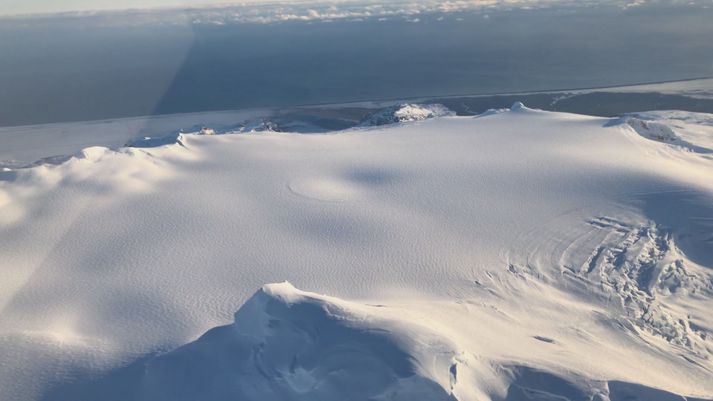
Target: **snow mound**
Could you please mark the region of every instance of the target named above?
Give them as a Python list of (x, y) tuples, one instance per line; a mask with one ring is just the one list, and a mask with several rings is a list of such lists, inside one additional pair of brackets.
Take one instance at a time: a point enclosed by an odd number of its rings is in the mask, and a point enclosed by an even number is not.
[(522, 102), (518, 101), (516, 102), (514, 102), (510, 109), (512, 111), (522, 111), (531, 110), (525, 106)]
[(713, 115), (705, 113), (696, 113), (677, 111), (650, 111), (627, 115), (621, 121), (625, 122), (641, 136), (653, 140), (670, 144), (692, 152), (708, 154), (713, 153)]
[[(379, 399), (400, 400), (453, 400), (449, 389), (444, 387), (439, 376), (429, 370), (434, 361), (421, 359), (417, 350), (395, 335), (393, 324), (372, 311), (380, 308), (355, 304), (298, 290), (287, 282), (263, 286), (235, 315), (235, 322), (231, 325), (212, 329), (195, 342), (147, 362), (139, 399), (159, 401), (238, 399), (243, 400), (365, 400)], [(421, 345), (428, 350), (423, 354), (439, 355), (445, 347), (430, 336), (430, 342)], [(447, 356), (441, 366), (446, 385), (451, 374)]]
[(661, 123), (646, 121), (636, 118), (629, 118), (626, 123), (633, 128), (636, 132), (645, 137), (662, 142), (673, 142), (680, 138), (678, 137), (671, 127)]
[(522, 113), (530, 111), (535, 111), (535, 109), (530, 108), (524, 105), (524, 103), (519, 101), (515, 101), (510, 108), (492, 108), (485, 111), (475, 116), (477, 118), (485, 117), (490, 116), (511, 112), (516, 113)]
[(366, 117), (360, 122), (359, 126), (377, 126), (405, 122), (419, 121), (437, 117), (452, 116), (456, 114), (442, 104), (410, 104), (406, 103), (388, 107), (371, 114)]

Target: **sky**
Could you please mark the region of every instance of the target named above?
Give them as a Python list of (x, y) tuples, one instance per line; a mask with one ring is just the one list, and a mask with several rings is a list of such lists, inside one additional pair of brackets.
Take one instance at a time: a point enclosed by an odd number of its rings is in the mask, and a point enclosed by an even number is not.
[(54, 0), (0, 0), (0, 15), (62, 12), (80, 10), (103, 10), (112, 9), (145, 8), (180, 6), (203, 6), (217, 3), (216, 0), (193, 0), (189, 1), (173, 0), (64, 0), (60, 1)]
[(590, 0), (448, 0), (444, 1), (428, 0), (392, 0), (388, 1), (368, 0), (318, 0), (314, 1), (296, 0), (168, 0), (39, 0), (0, 0), (0, 15), (39, 14), (79, 11), (116, 10), (139, 8), (143, 9), (171, 7), (189, 7), (198, 8), (207, 6), (232, 4), (237, 5), (274, 5), (279, 8), (282, 4), (288, 3), (304, 8), (329, 5), (340, 8), (346, 5), (353, 7), (359, 5), (366, 7), (385, 7), (404, 6), (410, 9), (422, 7), (436, 8), (440, 11), (461, 10), (471, 8), (490, 7), (537, 6), (556, 4), (568, 4), (572, 5), (584, 3), (595, 4), (603, 3), (616, 4), (623, 8), (639, 6), (652, 3), (669, 3), (712, 4), (711, 0), (602, 0), (598, 1)]
[[(431, 11), (436, 8), (440, 11), (459, 11), (467, 9), (491, 6), (534, 5), (571, 2), (576, 0), (413, 0), (391, 0), (387, 1), (373, 0), (217, 0), (67, 0), (60, 1), (54, 0), (0, 0), (0, 15), (47, 14), (80, 11), (118, 10), (137, 9), (176, 8), (202, 8), (216, 6), (223, 6), (254, 7), (276, 9), (287, 6), (293, 9), (307, 10), (313, 7), (332, 7), (341, 11), (346, 8), (352, 11), (356, 8), (370, 10), (381, 8), (397, 11), (410, 10)], [(626, 1), (639, 2), (643, 0), (621, 0)], [(594, 0), (583, 0), (590, 3)]]

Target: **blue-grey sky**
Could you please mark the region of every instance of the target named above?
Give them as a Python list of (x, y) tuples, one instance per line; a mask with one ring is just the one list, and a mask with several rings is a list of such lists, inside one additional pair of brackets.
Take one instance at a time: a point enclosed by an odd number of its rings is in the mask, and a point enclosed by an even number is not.
[[(296, 0), (117, 0), (0, 0), (0, 15), (37, 14), (78, 11), (141, 9), (185, 7), (196, 8), (231, 5), (274, 9), (289, 5), (291, 9), (308, 10), (313, 7), (321, 8), (332, 7), (333, 12), (353, 11), (356, 7), (367, 13), (377, 13), (381, 10), (386, 10), (389, 15), (393, 13), (401, 14), (436, 10), (441, 11), (461, 11), (465, 9), (502, 5), (525, 4), (529, 5), (559, 3), (565, 0), (453, 0), (449, 1), (431, 0), (391, 0), (387, 1), (373, 0), (316, 0), (312, 1)], [(570, 2), (575, 0), (566, 0)]]
[(0, 3), (0, 15), (22, 14), (35, 13), (47, 13), (62, 12), (80, 10), (98, 10), (159, 7), (184, 6), (200, 6), (218, 3), (214, 0), (192, 0), (188, 1), (174, 0), (72, 0), (2, 0)]
[[(278, 8), (287, 3), (295, 9), (308, 10), (312, 7), (333, 7), (332, 11), (337, 15), (347, 9), (350, 13), (376, 15), (413, 14), (431, 11), (450, 12), (478, 8), (506, 8), (515, 6), (542, 7), (562, 4), (573, 5), (588, 5), (614, 4), (624, 9), (648, 4), (665, 3), (711, 4), (711, 0), (541, 0), (450, 0), (446, 1), (434, 0), (319, 0), (311, 1), (293, 0), (117, 0), (0, 0), (0, 15), (51, 13), (77, 11), (118, 10), (139, 8), (192, 7), (197, 8), (216, 5), (234, 5)], [(362, 12), (355, 12), (358, 7)]]

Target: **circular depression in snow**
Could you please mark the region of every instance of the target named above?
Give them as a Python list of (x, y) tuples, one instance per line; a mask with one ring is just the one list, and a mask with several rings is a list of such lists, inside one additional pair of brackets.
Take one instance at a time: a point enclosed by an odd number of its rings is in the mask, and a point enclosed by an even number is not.
[(318, 178), (310, 177), (308, 178), (300, 178), (290, 181), (288, 185), (289, 190), (293, 193), (300, 196), (316, 200), (331, 202), (339, 202), (346, 201), (356, 194), (357, 190), (347, 182), (331, 178), (322, 177)]

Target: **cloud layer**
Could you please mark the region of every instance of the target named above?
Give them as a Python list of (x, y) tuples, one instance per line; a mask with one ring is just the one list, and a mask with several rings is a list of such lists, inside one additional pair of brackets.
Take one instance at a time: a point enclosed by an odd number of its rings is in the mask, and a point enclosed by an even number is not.
[(618, 7), (624, 9), (646, 6), (679, 5), (683, 4), (696, 7), (711, 7), (711, 2), (696, 0), (682, 2), (674, 0), (669, 1), (655, 0), (611, 0), (605, 1), (583, 0), (453, 0), (446, 1), (426, 0), (415, 1), (411, 0), (384, 1), (368, 0), (364, 1), (344, 0), (287, 1), (268, 2), (256, 0), (232, 4), (207, 6), (120, 10), (114, 11), (75, 11), (58, 14), (67, 17), (83, 17), (92, 16), (104, 21), (123, 24), (161, 23), (174, 24), (209, 24), (220, 25), (238, 23), (270, 24), (275, 23), (299, 21), (303, 22), (378, 19), (382, 20), (401, 19), (418, 22), (420, 15), (439, 13), (444, 14), (473, 11), (489, 11), (519, 9), (539, 9), (566, 6), (580, 8), (600, 6)]

